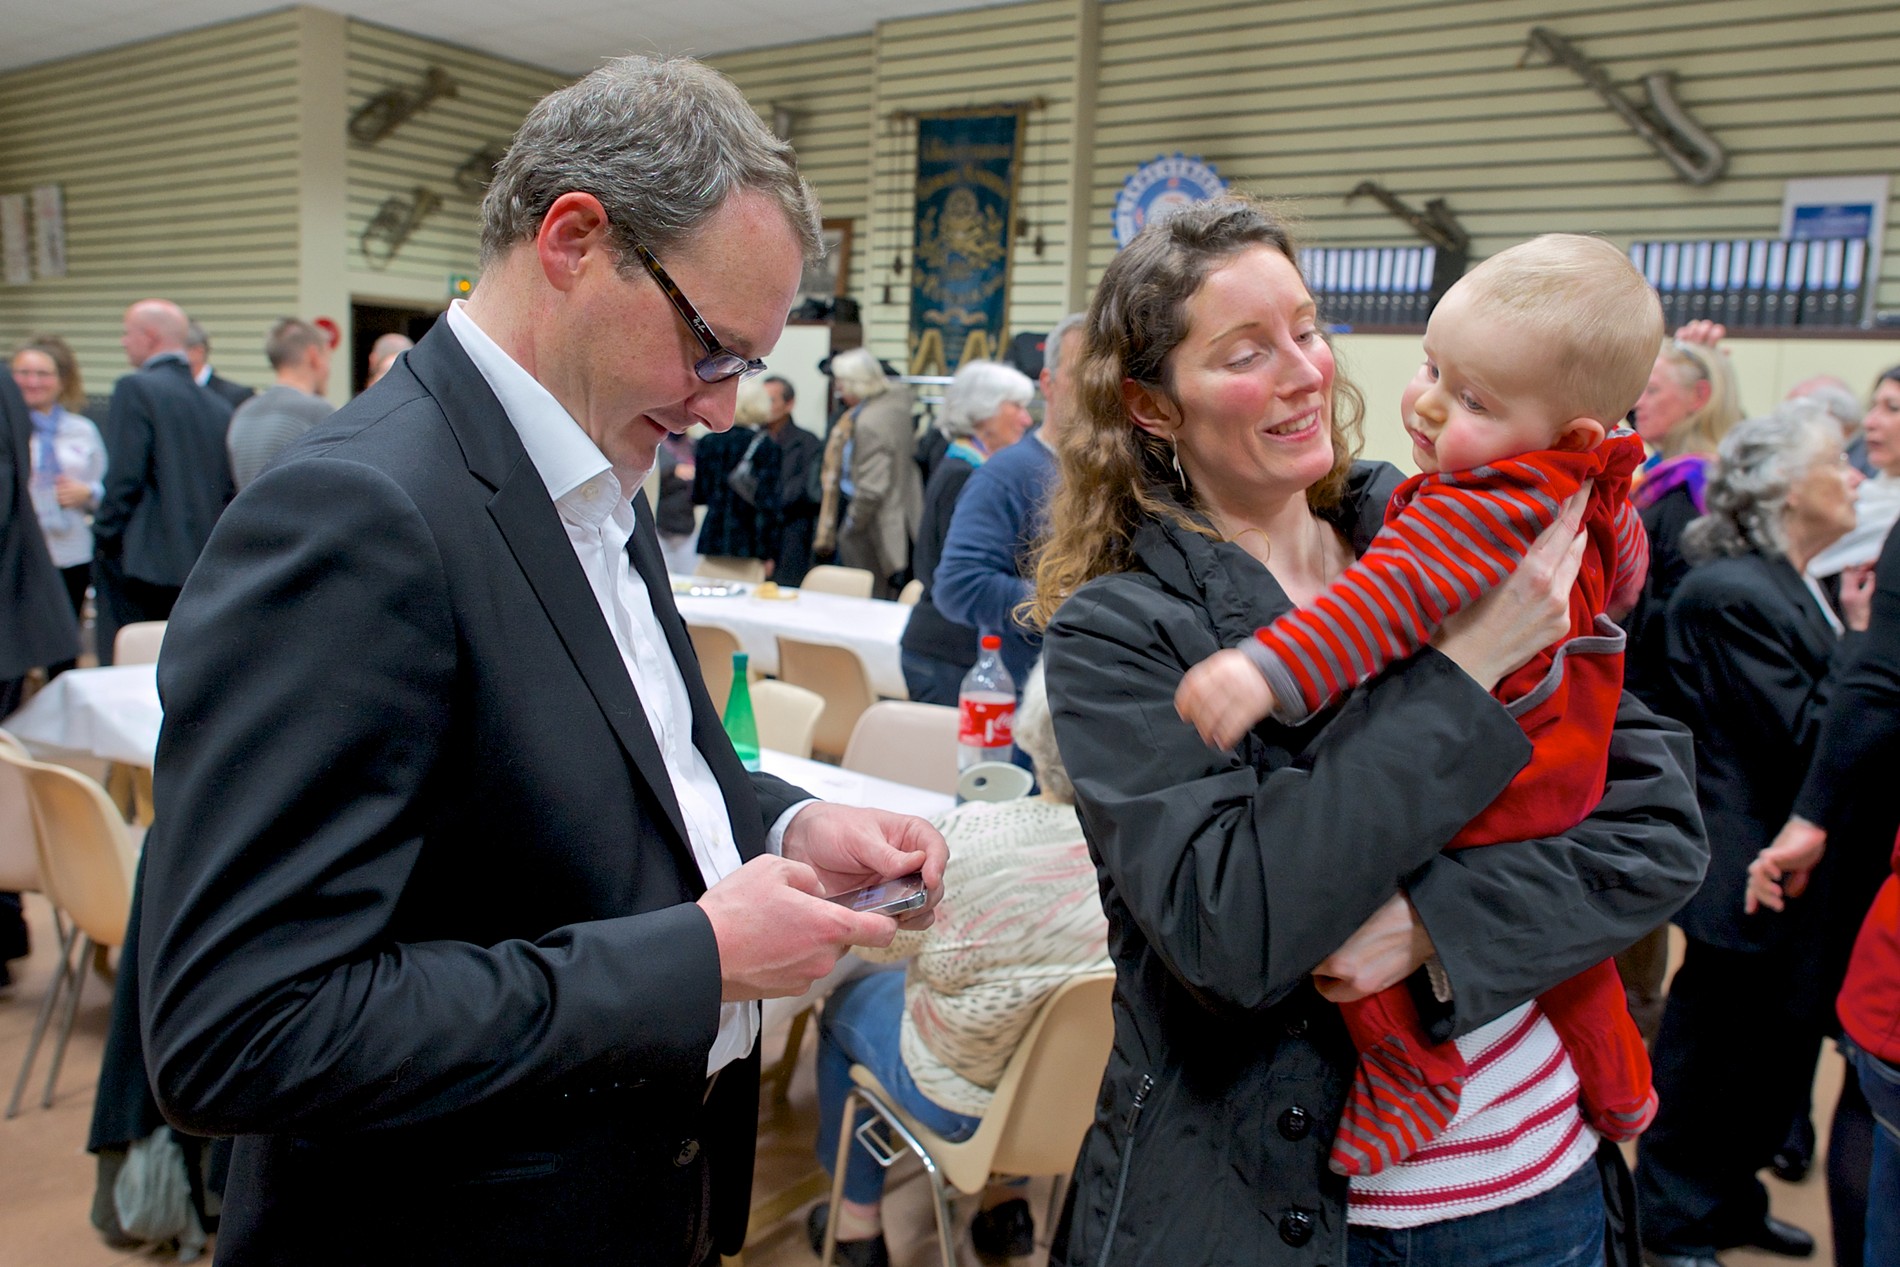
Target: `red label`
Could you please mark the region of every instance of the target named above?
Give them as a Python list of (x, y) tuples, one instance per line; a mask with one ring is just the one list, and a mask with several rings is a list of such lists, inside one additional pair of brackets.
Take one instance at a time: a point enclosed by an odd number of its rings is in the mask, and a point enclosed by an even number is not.
[(958, 742), (963, 745), (987, 748), (998, 747), (1012, 743), (1012, 728), (1015, 705), (1013, 700), (989, 702), (966, 698), (960, 701)]

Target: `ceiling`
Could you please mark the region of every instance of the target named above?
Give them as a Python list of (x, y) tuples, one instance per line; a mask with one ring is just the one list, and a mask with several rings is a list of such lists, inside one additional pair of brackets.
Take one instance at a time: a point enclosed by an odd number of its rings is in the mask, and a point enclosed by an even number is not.
[[(1006, 0), (692, 0), (569, 0), (557, 9), (529, 11), (516, 0), (399, 0), (374, 4), (361, 0), (326, 0), (317, 6), (383, 25), (563, 72), (583, 73), (606, 57), (629, 52), (687, 53), (702, 56), (867, 32), (882, 20), (989, 6)], [(0, 0), (0, 72), (279, 9), (285, 6), (254, 0), (58, 0)]]

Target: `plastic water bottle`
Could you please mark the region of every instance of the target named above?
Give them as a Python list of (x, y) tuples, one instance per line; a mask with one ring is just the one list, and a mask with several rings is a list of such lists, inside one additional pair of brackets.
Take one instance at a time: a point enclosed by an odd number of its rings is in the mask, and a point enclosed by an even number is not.
[(732, 658), (732, 682), (722, 721), (723, 727), (745, 770), (755, 772), (760, 770), (760, 747), (755, 716), (749, 690), (748, 653), (734, 652)]
[(1000, 657), (1001, 639), (996, 635), (982, 636), (979, 658), (963, 679), (959, 691), (958, 764), (959, 771), (982, 761), (1011, 761), (1013, 754), (1013, 723), (1016, 705), (1016, 685)]

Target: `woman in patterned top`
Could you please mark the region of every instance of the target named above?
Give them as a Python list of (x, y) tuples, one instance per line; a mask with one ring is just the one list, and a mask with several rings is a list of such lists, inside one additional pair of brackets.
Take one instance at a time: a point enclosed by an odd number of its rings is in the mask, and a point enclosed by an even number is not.
[[(1055, 744), (1040, 665), (1030, 674), (1016, 719), (1015, 740), (1033, 760), (1041, 795), (998, 804), (975, 802), (959, 806), (936, 822), (952, 845), (943, 902), (930, 929), (901, 933), (886, 951), (857, 951), (865, 959), (910, 961), (905, 972), (876, 972), (851, 982), (829, 996), (821, 1022), (818, 1069), (820, 1120), (816, 1152), (827, 1173), (833, 1167), (851, 1064), (867, 1066), (906, 1111), (948, 1140), (963, 1141), (974, 1133), (1009, 1060), (1043, 1003), (1068, 977), (1109, 968), (1095, 873), (1072, 802), (1073, 792)], [(879, 1214), (884, 1171), (862, 1148), (854, 1148), (848, 1161), (838, 1234), (836, 1261), (856, 1267), (888, 1263)], [(971, 1230), (977, 1249), (1000, 1257), (1029, 1253), (1034, 1239), (1028, 1206), (1014, 1186), (992, 1184)], [(821, 1201), (807, 1223), (815, 1252), (822, 1246), (827, 1208)]]

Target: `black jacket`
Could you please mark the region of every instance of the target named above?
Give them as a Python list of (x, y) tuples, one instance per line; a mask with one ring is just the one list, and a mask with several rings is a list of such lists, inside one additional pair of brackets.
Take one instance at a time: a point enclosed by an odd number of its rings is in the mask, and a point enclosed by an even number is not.
[[(700, 525), (696, 548), (701, 555), (767, 559), (777, 559), (779, 524), (778, 449), (760, 429), (736, 425), (723, 433), (709, 433), (696, 441), (693, 502), (708, 507)], [(748, 503), (733, 490), (727, 479), (740, 465), (751, 449), (751, 468), (758, 481), (753, 501)]]
[(1700, 514), (1687, 488), (1678, 486), (1641, 511), (1641, 517), (1649, 542), (1649, 568), (1639, 603), (1626, 619), (1628, 641), (1625, 659), (1625, 687), (1652, 709), (1670, 716), (1683, 717), (1682, 706), (1676, 699), (1668, 668), (1667, 613), (1670, 600), (1691, 568), (1681, 551), (1680, 534)]
[[(1079, 1156), (1069, 1264), (1340, 1264), (1346, 1261), (1345, 1183), (1325, 1162), (1357, 1058), (1336, 1011), (1313, 990), (1308, 973), (1401, 886), (1419, 910), (1455, 989), (1454, 1011), (1434, 1019), (1441, 1036), (1472, 1030), (1623, 947), (1667, 916), (1699, 880), (1706, 852), (1689, 781), (1688, 736), (1626, 699), (1612, 747), (1609, 785), (1596, 815), (1563, 838), (1441, 853), (1442, 845), (1505, 786), (1530, 755), (1529, 741), (1498, 704), (1449, 661), (1429, 649), (1358, 690), (1339, 709), (1296, 731), (1264, 723), (1237, 754), (1211, 752), (1175, 713), (1173, 696), (1185, 670), (1222, 646), (1232, 646), (1291, 605), (1266, 571), (1237, 547), (1153, 523), (1138, 532), (1133, 569), (1088, 583), (1060, 609), (1044, 643), (1056, 729), (1099, 875), (1117, 973), (1114, 1043), (1093, 1126)], [(1398, 477), (1391, 467), (1360, 465), (1339, 527), (1363, 551)]]
[(232, 409), (226, 401), (194, 382), (183, 356), (167, 358), (120, 379), (114, 390), (103, 435), (108, 455), (103, 498), (94, 519), (95, 550), (118, 562), (126, 575), (152, 585), (176, 588), (183, 585), (222, 511), (235, 492), (225, 440)]
[(0, 613), (0, 680), (23, 677), (29, 669), (72, 659), (77, 653), (78, 631), (62, 580), (51, 560), (31, 498), (30, 413), (10, 375), (0, 385), (0, 499), (4, 499), (4, 513), (0, 513), (0, 594), (6, 595), (6, 607)]
[(228, 403), (234, 409), (257, 394), (255, 389), (225, 378), (214, 371), (202, 386)]
[(914, 576), (926, 586), (907, 623), (901, 641), (902, 651), (965, 667), (975, 664), (979, 648), (979, 630), (959, 624), (944, 616), (933, 600), (931, 586), (957, 501), (976, 468), (965, 460), (947, 453), (926, 485), (924, 510), (912, 558)]

